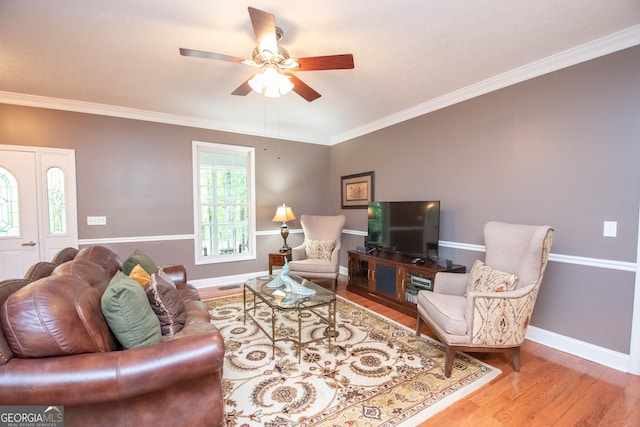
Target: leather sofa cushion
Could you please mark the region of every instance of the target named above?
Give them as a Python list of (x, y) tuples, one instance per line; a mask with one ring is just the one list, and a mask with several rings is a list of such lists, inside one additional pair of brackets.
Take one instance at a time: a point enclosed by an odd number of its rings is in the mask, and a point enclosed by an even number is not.
[[(19, 289), (27, 285), (29, 282), (24, 279), (7, 279), (0, 282), (0, 307), (2, 306), (8, 297)], [(3, 365), (9, 362), (14, 356), (13, 352), (4, 335), (5, 334), (0, 334), (0, 365)]]
[(52, 272), (52, 275), (68, 275), (73, 276), (85, 282), (91, 287), (99, 289), (101, 292), (108, 286), (111, 276), (108, 276), (104, 268), (88, 258), (82, 258), (71, 262), (67, 262), (60, 265)]
[(23, 278), (29, 282), (37, 281), (42, 278), (49, 276), (56, 267), (56, 264), (49, 262), (38, 262), (32, 265), (27, 272)]
[(85, 259), (89, 259), (104, 268), (107, 275), (111, 278), (117, 271), (122, 270), (122, 261), (116, 253), (103, 246), (90, 246), (80, 250), (74, 259), (74, 260)]
[(51, 276), (31, 283), (10, 295), (0, 309), (2, 328), (8, 343), (15, 356), (23, 358), (35, 358), (117, 350), (116, 343), (100, 311), (100, 291), (90, 286), (85, 282), (73, 276)]
[(73, 260), (79, 251), (78, 249), (71, 247), (67, 247), (60, 250), (53, 258), (51, 262), (57, 265), (59, 265), (69, 261)]

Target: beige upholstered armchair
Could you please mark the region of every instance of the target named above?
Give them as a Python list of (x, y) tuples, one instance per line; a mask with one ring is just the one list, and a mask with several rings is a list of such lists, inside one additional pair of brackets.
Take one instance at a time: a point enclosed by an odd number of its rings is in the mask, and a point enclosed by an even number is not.
[(476, 261), (469, 274), (439, 273), (435, 276), (433, 292), (419, 291), (417, 307), (418, 313), (416, 334), (420, 335), (423, 320), (446, 347), (445, 376), (450, 377), (456, 351), (480, 352), (513, 351), (513, 365), (516, 372), (520, 369), (520, 347), (523, 342), (549, 256), (554, 230), (548, 226), (535, 226), (490, 222), (484, 226), (484, 236), (486, 249), (485, 262)]
[(292, 249), (292, 260), (288, 263), (290, 274), (294, 274), (311, 280), (316, 279), (329, 279), (333, 280), (334, 291), (337, 287), (337, 282), (339, 274), (340, 260), (341, 236), (345, 221), (345, 215), (326, 216), (301, 215), (300, 221), (305, 237), (303, 244)]

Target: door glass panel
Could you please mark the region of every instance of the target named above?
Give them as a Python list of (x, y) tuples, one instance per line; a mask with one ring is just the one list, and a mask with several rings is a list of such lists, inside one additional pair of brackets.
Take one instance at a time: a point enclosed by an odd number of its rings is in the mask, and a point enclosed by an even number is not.
[(6, 169), (0, 167), (0, 237), (16, 237), (20, 235), (19, 213), (18, 192), (18, 188), (17, 181), (13, 175)]
[(60, 168), (52, 167), (47, 170), (47, 193), (49, 224), (49, 233), (53, 235), (58, 234), (66, 234), (66, 223), (65, 188), (65, 180), (64, 173)]

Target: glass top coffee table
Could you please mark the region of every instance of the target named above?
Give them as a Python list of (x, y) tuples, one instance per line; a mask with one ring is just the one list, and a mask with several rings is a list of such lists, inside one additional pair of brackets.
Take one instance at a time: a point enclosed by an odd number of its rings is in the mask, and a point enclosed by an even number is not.
[[(277, 341), (292, 341), (296, 346), (300, 363), (303, 347), (311, 343), (328, 339), (329, 351), (331, 351), (331, 337), (335, 336), (336, 296), (334, 292), (301, 277), (294, 275), (288, 276), (305, 287), (316, 291), (315, 295), (309, 296), (298, 295), (285, 291), (285, 287), (271, 288), (266, 285), (276, 278), (276, 275), (258, 277), (250, 279), (245, 282), (243, 291), (244, 305), (244, 323), (248, 316), (265, 333), (272, 343), (272, 359), (275, 358), (275, 346)], [(323, 336), (313, 338), (313, 336), (304, 341), (302, 337), (303, 327), (303, 321), (308, 322), (309, 312), (317, 317), (318, 321), (327, 325)], [(278, 320), (282, 321), (281, 317), (292, 313), (297, 319), (297, 334), (286, 334), (287, 328), (277, 329)], [(255, 312), (260, 308), (265, 308), (271, 312), (269, 317), (261, 319)], [(323, 307), (328, 309), (319, 310)]]

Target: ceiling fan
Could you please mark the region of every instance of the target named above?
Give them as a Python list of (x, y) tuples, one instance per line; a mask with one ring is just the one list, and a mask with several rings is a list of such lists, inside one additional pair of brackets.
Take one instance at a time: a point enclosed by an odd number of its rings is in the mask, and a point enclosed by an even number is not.
[[(288, 52), (277, 44), (283, 36), (283, 31), (275, 25), (275, 15), (248, 6), (250, 17), (257, 45), (253, 51), (251, 60), (228, 55), (183, 48), (179, 49), (181, 55), (185, 56), (203, 58), (239, 63), (262, 69), (247, 79), (236, 89), (231, 93), (235, 95), (246, 96), (253, 90), (259, 91), (255, 87), (260, 81), (271, 77), (279, 80), (284, 87), (283, 91), (292, 90), (310, 103), (321, 96), (320, 94), (294, 75), (292, 71), (304, 71), (350, 69), (354, 68), (353, 54), (345, 54), (299, 58), (291, 58)], [(270, 94), (263, 92), (266, 96), (278, 96), (285, 93)]]

